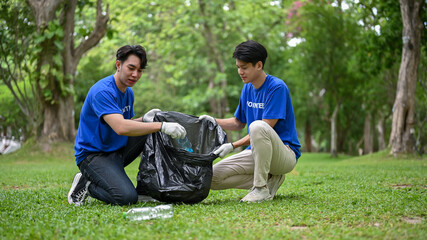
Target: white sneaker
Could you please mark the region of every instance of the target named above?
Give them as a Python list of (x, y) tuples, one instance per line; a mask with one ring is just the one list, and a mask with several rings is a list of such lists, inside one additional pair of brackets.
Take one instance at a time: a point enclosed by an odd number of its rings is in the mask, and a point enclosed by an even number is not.
[(266, 186), (264, 187), (253, 187), (250, 193), (248, 193), (245, 197), (240, 200), (240, 202), (261, 202), (265, 200), (270, 200), (271, 198), (268, 187)]
[(271, 199), (269, 200), (272, 200), (276, 194), (280, 186), (281, 186), (285, 179), (285, 174), (281, 175), (272, 175), (270, 179), (267, 181), (267, 185), (270, 191), (269, 194), (270, 192)]

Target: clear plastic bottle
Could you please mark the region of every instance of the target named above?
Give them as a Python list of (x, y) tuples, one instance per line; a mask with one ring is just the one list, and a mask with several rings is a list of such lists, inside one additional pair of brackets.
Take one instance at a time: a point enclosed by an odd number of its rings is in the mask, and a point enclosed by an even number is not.
[(183, 139), (177, 139), (178, 144), (180, 147), (181, 148), (187, 151), (192, 153), (193, 152), (192, 145), (188, 138), (186, 137)]
[(163, 219), (170, 218), (173, 216), (173, 206), (169, 204), (165, 205), (159, 205), (155, 207), (151, 207), (133, 208), (126, 212), (123, 212), (123, 217), (126, 219), (137, 221), (142, 220), (159, 219)]

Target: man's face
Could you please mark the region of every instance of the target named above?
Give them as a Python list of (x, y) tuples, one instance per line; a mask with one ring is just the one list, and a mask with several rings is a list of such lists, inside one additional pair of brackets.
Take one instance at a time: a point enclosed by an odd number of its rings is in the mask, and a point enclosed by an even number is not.
[(123, 63), (119, 61), (115, 62), (118, 70), (119, 85), (118, 87), (122, 90), (127, 88), (125, 87), (133, 87), (138, 80), (139, 80), (141, 76), (143, 71), (144, 70), (140, 68), (141, 61), (137, 56), (133, 55), (129, 55), (127, 59)]
[(237, 59), (236, 60), (236, 64), (238, 71), (238, 73), (244, 83), (251, 83), (257, 79), (259, 75), (259, 70), (262, 70), (262, 63), (260, 62), (254, 65), (251, 63), (245, 62), (241, 60)]

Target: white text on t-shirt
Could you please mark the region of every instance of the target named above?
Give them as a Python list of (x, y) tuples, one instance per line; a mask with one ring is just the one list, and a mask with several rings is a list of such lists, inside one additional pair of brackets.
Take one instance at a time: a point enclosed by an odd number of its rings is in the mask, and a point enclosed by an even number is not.
[(130, 105), (126, 106), (122, 109), (123, 114), (124, 113), (128, 111), (130, 111)]
[(252, 103), (254, 102), (247, 101), (247, 103), (248, 107), (253, 108), (265, 109), (264, 108), (264, 103)]

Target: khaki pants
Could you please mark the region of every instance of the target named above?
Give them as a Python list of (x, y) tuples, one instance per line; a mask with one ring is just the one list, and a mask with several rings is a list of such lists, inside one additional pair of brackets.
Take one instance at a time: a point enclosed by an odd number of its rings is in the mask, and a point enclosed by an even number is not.
[(296, 164), (296, 158), (295, 154), (291, 148), (283, 143), (275, 131), (264, 121), (259, 120), (253, 122), (249, 128), (249, 132), (252, 150), (245, 150), (222, 160), (213, 166), (213, 176), (211, 189), (218, 190), (233, 188), (244, 189), (249, 189), (253, 187), (261, 187), (267, 185), (268, 175), (282, 175), (292, 171)]

